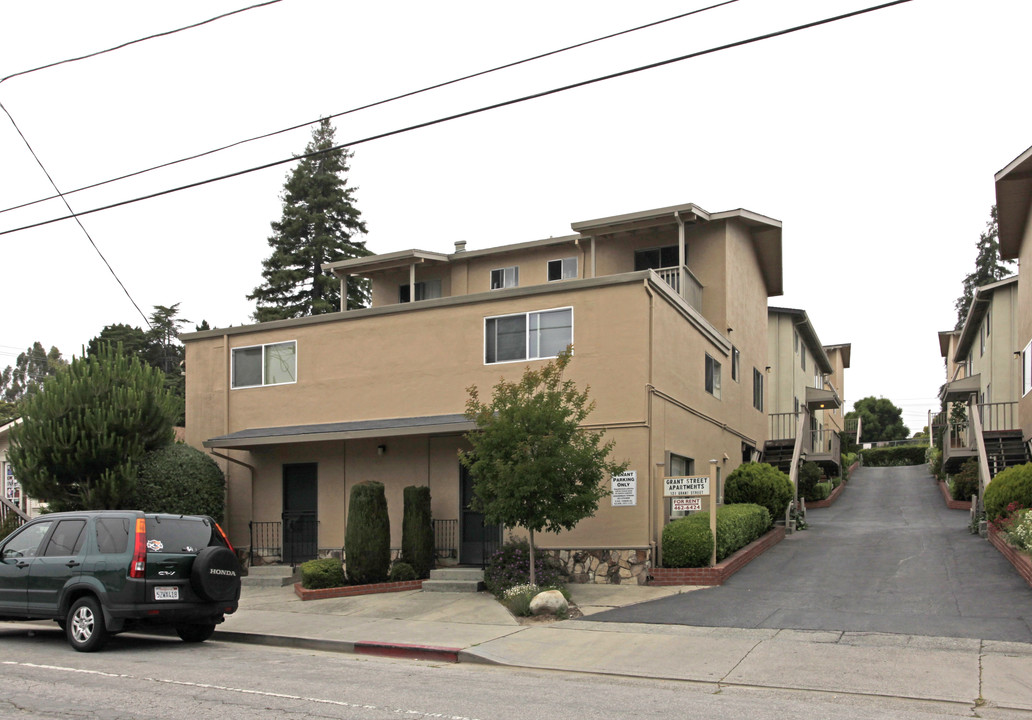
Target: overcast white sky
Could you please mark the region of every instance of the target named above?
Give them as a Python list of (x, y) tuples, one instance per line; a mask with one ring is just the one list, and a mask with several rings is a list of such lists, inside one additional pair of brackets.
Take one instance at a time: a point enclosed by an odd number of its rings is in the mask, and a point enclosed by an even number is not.
[[(954, 327), (954, 305), (994, 201), (993, 174), (1031, 145), (1028, 44), (1032, 4), (1023, 0), (917, 0), (878, 12), (355, 147), (351, 176), (374, 253), (415, 247), (447, 253), (460, 238), (472, 249), (566, 234), (576, 221), (691, 201), (711, 212), (743, 207), (784, 221), (784, 294), (769, 303), (806, 309), (824, 344), (853, 343), (845, 390), (847, 404), (867, 395), (885, 396), (904, 409), (911, 432), (922, 428), (944, 376), (936, 332)], [(520, 2), (345, 2), (286, 0), (196, 29), (0, 82), (2, 101), (63, 191), (710, 4), (705, 0)], [(180, 302), (183, 318), (218, 326), (246, 324), (254, 307), (244, 298), (259, 282), (271, 221), (278, 217), (287, 165), (85, 217), (82, 221), (141, 309)], [(339, 142), (353, 140), (550, 88), (694, 52), (873, 5), (865, 0), (742, 0), (719, 9), (335, 121)], [(36, 340), (72, 356), (108, 323), (144, 323), (73, 220), (0, 236), (0, 368)], [(0, 5), (0, 77), (178, 27), (247, 5), (246, 0), (167, 3), (38, 0)], [(68, 198), (77, 212), (283, 158), (302, 150), (311, 134), (308, 128)], [(0, 113), (0, 209), (52, 195), (48, 182), (7, 118)], [(67, 214), (58, 200), (0, 214), (0, 231)]]

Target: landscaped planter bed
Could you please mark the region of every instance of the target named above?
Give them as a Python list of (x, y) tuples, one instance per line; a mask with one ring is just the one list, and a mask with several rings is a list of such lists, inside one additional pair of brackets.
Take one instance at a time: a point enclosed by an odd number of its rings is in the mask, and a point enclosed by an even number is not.
[(1002, 553), (1031, 587), (1032, 585), (1032, 558), (1028, 555), (1009, 545), (1001, 533), (989, 526), (988, 540)]
[(650, 572), (651, 578), (647, 584), (658, 586), (696, 585), (721, 585), (732, 575), (764, 552), (784, 539), (786, 532), (784, 526), (776, 526), (761, 537), (736, 552), (713, 567), (689, 568), (653, 568)]
[(841, 482), (838, 487), (834, 488), (826, 499), (818, 501), (806, 502), (806, 510), (825, 508), (832, 506), (833, 504), (844, 491), (846, 487), (846, 482)]
[(949, 509), (954, 509), (970, 511), (971, 507), (971, 501), (959, 501), (952, 498), (948, 487), (946, 483), (940, 480), (938, 484), (948, 508)]
[(423, 580), (413, 580), (409, 581), (393, 582), (314, 589), (304, 589), (299, 582), (294, 585), (295, 593), (302, 601), (357, 596), (382, 593), (397, 592), (422, 589)]

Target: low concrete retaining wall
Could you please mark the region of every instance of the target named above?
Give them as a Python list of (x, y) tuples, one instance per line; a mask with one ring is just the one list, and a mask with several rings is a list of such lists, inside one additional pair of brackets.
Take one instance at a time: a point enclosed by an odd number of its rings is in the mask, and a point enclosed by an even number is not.
[(721, 585), (732, 575), (760, 555), (784, 539), (786, 532), (785, 527), (777, 526), (763, 536), (736, 552), (713, 567), (695, 568), (653, 568), (648, 584), (659, 586), (692, 585)]
[(380, 593), (397, 592), (422, 589), (423, 580), (411, 580), (413, 581), (392, 582), (362, 585), (357, 585), (316, 589), (304, 589), (299, 582), (294, 585), (295, 594), (303, 601), (321, 599), (357, 596)]
[(1032, 558), (1028, 555), (1009, 545), (1001, 533), (995, 530), (990, 526), (989, 528), (988, 539), (1008, 560), (1029, 585), (1032, 586)]
[(959, 501), (952, 499), (949, 489), (946, 483), (942, 481), (937, 481), (948, 509), (953, 509), (969, 511), (971, 510), (971, 501)]

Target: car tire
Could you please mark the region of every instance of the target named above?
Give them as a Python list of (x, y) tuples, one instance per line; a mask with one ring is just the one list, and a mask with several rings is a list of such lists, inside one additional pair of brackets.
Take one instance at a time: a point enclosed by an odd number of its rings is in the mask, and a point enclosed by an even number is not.
[(215, 628), (215, 624), (181, 624), (174, 627), (175, 631), (184, 642), (191, 643), (198, 643), (206, 641), (213, 635)]
[(73, 603), (68, 612), (65, 623), (66, 635), (69, 642), (74, 649), (81, 652), (92, 652), (101, 649), (109, 637), (100, 606), (97, 600), (91, 596), (84, 596)]
[(224, 546), (208, 546), (201, 550), (194, 560), (190, 577), (191, 586), (195, 593), (204, 600), (214, 602), (225, 602), (239, 599), (241, 568), (234, 552)]

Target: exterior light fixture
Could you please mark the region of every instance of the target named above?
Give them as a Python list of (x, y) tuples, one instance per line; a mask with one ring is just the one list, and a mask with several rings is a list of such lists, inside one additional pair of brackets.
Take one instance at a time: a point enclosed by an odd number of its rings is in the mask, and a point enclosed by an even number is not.
[(384, 455), (386, 451), (386, 445), (382, 444), (381, 444), (377, 446), (377, 454), (380, 456)]

